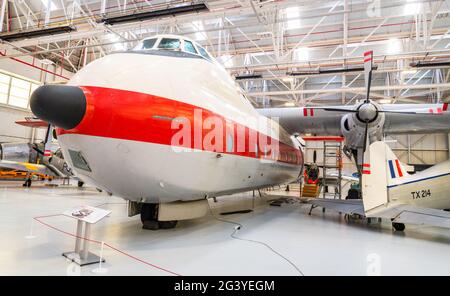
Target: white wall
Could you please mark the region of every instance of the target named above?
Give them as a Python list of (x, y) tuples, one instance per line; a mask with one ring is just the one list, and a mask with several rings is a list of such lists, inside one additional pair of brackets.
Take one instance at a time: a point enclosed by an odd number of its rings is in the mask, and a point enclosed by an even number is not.
[[(390, 146), (401, 162), (413, 164), (434, 164), (442, 162), (449, 158), (449, 149), (448, 134), (430, 134), (428, 135), (410, 135), (409, 137), (406, 135), (398, 135), (394, 137), (388, 137), (396, 140), (398, 142), (390, 143)], [(408, 141), (409, 143), (411, 153), (408, 153)]]
[[(43, 82), (65, 81), (65, 79), (49, 73), (47, 73), (31, 66), (22, 63), (18, 61), (7, 58), (0, 58), (0, 69), (2, 69), (31, 79)], [(53, 72), (69, 78), (74, 74), (64, 69), (61, 74), (61, 67), (54, 65), (47, 65), (41, 64), (39, 60), (35, 59), (33, 63), (33, 57), (26, 56), (21, 57), (17, 57), (16, 59), (32, 64), (34, 63), (35, 67), (47, 68), (46, 70)], [(8, 49), (7, 54), (13, 54), (18, 53), (17, 51), (9, 50)]]
[[(27, 127), (21, 126), (16, 124), (15, 121), (22, 120), (27, 116), (32, 116), (31, 111), (2, 105), (0, 105), (0, 142), (29, 142), (32, 134), (32, 129)], [(44, 82), (64, 81), (64, 79), (30, 66), (8, 58), (0, 59), (0, 69), (32, 79), (37, 81)], [(54, 65), (43, 65), (36, 59), (34, 63), (38, 67), (47, 68), (47, 70), (61, 74), (61, 68)], [(36, 141), (42, 141), (45, 136), (45, 129), (36, 129), (35, 137)], [(32, 57), (18, 57), (17, 59), (31, 63), (33, 63)], [(70, 78), (74, 74), (63, 69), (62, 75)], [(15, 52), (8, 50), (7, 54), (12, 54)]]
[[(427, 135), (409, 135), (410, 149), (410, 153), (408, 153), (408, 135), (397, 135), (388, 137), (388, 140), (394, 140), (397, 142), (390, 142), (389, 145), (402, 162), (412, 164), (434, 164), (442, 162), (449, 158), (450, 134), (431, 134)], [(306, 162), (311, 163), (313, 159), (313, 153), (315, 149), (317, 152), (317, 163), (320, 164), (323, 162), (323, 142), (308, 141), (306, 146), (307, 148), (305, 160)], [(343, 160), (344, 170), (357, 171), (351, 160), (344, 156)]]
[[(29, 142), (31, 138), (32, 133), (32, 129), (27, 127), (22, 126), (15, 123), (15, 121), (19, 120), (23, 120), (27, 116), (31, 116), (31, 112), (13, 108), (0, 106), (0, 142)], [(45, 136), (45, 130), (41, 129), (37, 129), (36, 137), (37, 137), (36, 141), (42, 141)]]

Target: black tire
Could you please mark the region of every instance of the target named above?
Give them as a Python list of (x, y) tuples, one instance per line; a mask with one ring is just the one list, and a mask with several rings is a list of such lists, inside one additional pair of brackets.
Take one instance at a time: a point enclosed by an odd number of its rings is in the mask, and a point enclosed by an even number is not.
[(397, 231), (404, 231), (405, 229), (405, 225), (403, 223), (399, 223), (393, 222), (392, 224), (393, 228)]
[(148, 230), (158, 230), (160, 227), (158, 221), (146, 220), (148, 221), (144, 221), (143, 224), (142, 228)]
[(176, 220), (172, 220), (174, 221), (158, 221), (159, 225), (160, 228), (163, 229), (171, 229), (176, 227), (178, 221)]
[(140, 212), (141, 222), (143, 223), (146, 221), (157, 221), (156, 216), (156, 210), (157, 204), (143, 203), (141, 205), (141, 214)]
[(83, 181), (78, 181), (77, 185), (79, 188), (83, 187), (84, 183)]

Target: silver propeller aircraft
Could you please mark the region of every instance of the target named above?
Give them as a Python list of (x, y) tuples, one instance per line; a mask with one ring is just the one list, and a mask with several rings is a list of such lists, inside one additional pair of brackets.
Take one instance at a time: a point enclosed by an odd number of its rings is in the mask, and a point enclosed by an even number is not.
[(442, 227), (450, 227), (450, 160), (438, 164), (423, 171), (410, 175), (386, 143), (381, 141), (376, 141), (370, 145), (365, 154), (365, 158), (370, 160), (364, 166), (362, 174), (362, 199), (350, 200), (343, 200), (316, 198), (305, 201), (313, 205), (331, 209), (348, 214), (356, 214), (367, 217), (386, 218), (390, 219), (395, 230), (403, 231), (406, 224), (428, 225)]
[[(349, 214), (357, 214), (367, 217), (387, 218), (391, 219), (394, 229), (401, 231), (405, 229), (404, 223), (434, 225), (432, 226), (450, 227), (450, 212), (442, 211), (450, 208), (450, 159), (414, 175), (410, 175), (386, 143), (380, 141), (382, 134), (391, 127), (399, 131), (403, 129), (405, 133), (416, 132), (439, 132), (448, 132), (450, 128), (450, 117), (448, 113), (446, 104), (440, 107), (419, 105), (414, 107), (394, 109), (393, 105), (386, 108), (370, 100), (370, 91), (372, 71), (372, 52), (367, 52), (365, 56), (364, 64), (366, 91), (366, 99), (360, 104), (351, 108), (345, 107), (326, 107), (322, 108), (324, 112), (349, 112), (340, 118), (343, 129), (342, 133), (346, 138), (347, 143), (356, 159), (359, 168), (362, 199), (341, 200), (318, 198), (305, 201), (315, 206), (334, 209)], [(428, 126), (421, 129), (417, 122), (421, 120), (420, 124), (436, 123), (436, 127)], [(410, 122), (402, 121), (404, 116), (409, 117)], [(390, 117), (390, 122), (386, 126), (386, 120)]]
[(358, 164), (362, 163), (362, 152), (366, 135), (369, 139), (370, 143), (381, 140), (383, 135), (421, 133), (419, 134), (434, 133), (450, 133), (450, 110), (448, 110), (448, 103), (434, 104), (380, 104), (370, 99), (369, 94), (373, 68), (372, 61), (373, 51), (364, 53), (365, 86), (367, 91), (365, 100), (354, 105), (313, 107), (257, 109), (260, 114), (273, 118), (278, 118), (280, 124), (288, 132), (302, 134), (308, 133), (320, 136), (336, 136), (341, 135), (345, 137), (345, 144), (344, 151), (349, 157), (353, 155)]
[[(30, 187), (32, 183), (31, 174), (41, 174), (56, 177), (74, 177), (73, 171), (64, 159), (60, 149), (57, 149), (53, 154), (51, 151), (52, 141), (54, 128), (46, 122), (32, 118), (26, 118), (26, 120), (17, 122), (16, 123), (29, 127), (47, 128), (46, 137), (44, 143), (40, 144), (20, 143), (0, 143), (0, 169), (10, 169), (28, 172), (28, 176), (23, 186)], [(84, 182), (78, 179), (78, 185), (79, 187), (83, 186)]]

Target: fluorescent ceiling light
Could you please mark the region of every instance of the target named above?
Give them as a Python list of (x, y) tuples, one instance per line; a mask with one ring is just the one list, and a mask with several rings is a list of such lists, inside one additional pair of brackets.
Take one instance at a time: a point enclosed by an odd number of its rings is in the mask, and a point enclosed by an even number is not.
[[(196, 31), (203, 31), (204, 29), (204, 27), (202, 21), (194, 21), (193, 20), (192, 25)], [(195, 35), (195, 39), (198, 40), (206, 40), (207, 38), (206, 34), (203, 32), (196, 32)]]
[(40, 63), (45, 65), (49, 65), (54, 64), (54, 62), (48, 59), (43, 59), (38, 61), (40, 62)]
[(286, 77), (281, 79), (283, 80), (281, 81), (286, 82), (293, 82), (294, 80), (294, 78), (292, 77)]
[[(57, 8), (54, 2), (52, 1), (50, 1), (50, 9), (52, 11), (57, 10)], [(42, 3), (47, 10), (48, 7), (48, 3), (49, 1), (47, 0), (41, 0)]]
[(274, 54), (272, 53), (274, 52), (257, 52), (249, 54), (253, 57), (269, 56)]
[(294, 107), (295, 105), (295, 103), (293, 102), (286, 102), (284, 105), (284, 106), (289, 107)]
[(389, 104), (393, 101), (390, 99), (381, 99), (377, 101), (379, 102), (377, 103), (384, 104)]
[(300, 18), (300, 12), (299, 7), (290, 7), (285, 9), (285, 16), (288, 21), (287, 21), (286, 25), (286, 29), (295, 29), (299, 28), (301, 24), (300, 21), (299, 16)]
[(403, 74), (408, 75), (412, 75), (416, 73), (417, 71), (417, 69), (410, 69), (402, 71)]
[(230, 55), (222, 55), (224, 56), (220, 56), (219, 59), (224, 66), (227, 67), (232, 67), (233, 65), (232, 56)]
[(407, 3), (404, 6), (403, 14), (406, 15), (415, 15), (421, 13), (423, 9), (423, 3), (417, 2), (417, 0), (406, 0)]
[(309, 49), (306, 47), (302, 47), (294, 50), (293, 55), (293, 59), (296, 61), (307, 61), (309, 58)]
[(388, 53), (391, 54), (399, 53), (401, 51), (402, 47), (401, 41), (399, 39), (395, 38), (391, 38), (388, 43), (387, 50)]
[(117, 51), (121, 51), (126, 49), (126, 48), (125, 44), (120, 42), (120, 37), (114, 34), (108, 34), (107, 37), (111, 42), (114, 42), (114, 44), (112, 44), (114, 50)]

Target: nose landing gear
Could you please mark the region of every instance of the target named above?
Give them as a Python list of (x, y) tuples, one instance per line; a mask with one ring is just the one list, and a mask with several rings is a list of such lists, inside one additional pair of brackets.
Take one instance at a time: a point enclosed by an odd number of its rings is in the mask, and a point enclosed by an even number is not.
[(142, 224), (143, 224), (142, 228), (150, 230), (167, 229), (175, 228), (177, 224), (178, 221), (175, 220), (171, 221), (158, 221), (158, 204), (142, 203), (141, 206), (141, 211), (140, 215)]

